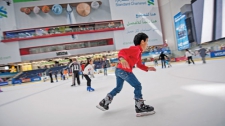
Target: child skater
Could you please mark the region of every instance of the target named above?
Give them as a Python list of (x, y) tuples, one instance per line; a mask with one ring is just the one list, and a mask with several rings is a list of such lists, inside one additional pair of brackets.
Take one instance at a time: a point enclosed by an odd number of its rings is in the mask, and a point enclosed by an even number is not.
[[(2, 78), (0, 78), (0, 82), (4, 82)], [(1, 89), (0, 87), (0, 92), (3, 92)]]
[(158, 59), (156, 58), (154, 58), (154, 62), (155, 66), (158, 66)]
[(141, 53), (145, 50), (148, 45), (148, 36), (144, 33), (138, 33), (134, 38), (134, 46), (120, 50), (118, 54), (119, 62), (117, 67), (115, 71), (116, 81), (117, 82), (116, 86), (112, 91), (108, 93), (106, 97), (101, 101), (99, 103), (96, 107), (104, 111), (109, 109), (109, 105), (112, 101), (114, 96), (116, 96), (121, 90), (123, 86), (124, 81), (127, 81), (134, 89), (135, 109), (137, 114), (136, 116), (148, 115), (149, 114), (154, 114), (154, 107), (153, 107), (149, 105), (145, 105), (144, 102), (142, 95), (142, 88), (141, 84), (135, 76), (132, 71), (133, 66), (136, 64), (138, 68), (142, 69), (144, 71), (155, 71), (157, 70), (153, 67), (148, 67), (142, 64), (141, 55)]
[(170, 58), (168, 58), (170, 57), (166, 58), (166, 63), (168, 67), (168, 68), (172, 67), (171, 63), (170, 62)]
[(92, 92), (90, 91), (94, 91), (94, 90), (91, 86), (91, 80), (89, 76), (88, 77), (89, 71), (91, 75), (92, 74), (94, 73), (93, 62), (93, 60), (92, 59), (88, 59), (87, 64), (85, 66), (83, 73), (84, 76), (87, 81), (87, 91)]

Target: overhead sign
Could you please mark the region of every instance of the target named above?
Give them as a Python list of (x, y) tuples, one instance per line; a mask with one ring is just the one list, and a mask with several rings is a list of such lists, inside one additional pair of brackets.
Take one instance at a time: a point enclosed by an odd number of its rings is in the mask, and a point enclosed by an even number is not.
[(56, 52), (57, 57), (58, 56), (61, 56), (68, 55), (68, 52), (66, 51), (62, 51), (60, 52)]

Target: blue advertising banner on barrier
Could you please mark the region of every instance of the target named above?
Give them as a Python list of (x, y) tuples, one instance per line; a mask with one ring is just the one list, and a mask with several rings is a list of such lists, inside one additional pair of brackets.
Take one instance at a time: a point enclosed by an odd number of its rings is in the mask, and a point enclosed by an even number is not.
[(219, 51), (211, 52), (210, 55), (211, 58), (218, 57), (225, 56), (225, 50), (223, 50)]
[(181, 50), (188, 49), (190, 46), (188, 36), (188, 34), (185, 21), (186, 17), (186, 16), (181, 14), (181, 12), (178, 13), (178, 14), (174, 16), (175, 28), (176, 37), (177, 41), (178, 48), (179, 52)]
[(12, 84), (21, 84), (22, 82), (22, 80), (20, 79), (15, 79), (13, 78), (12, 80)]
[(0, 82), (0, 86), (8, 85), (8, 82)]
[(31, 82), (37, 81), (41, 81), (41, 77), (33, 77), (32, 79), (31, 77)]

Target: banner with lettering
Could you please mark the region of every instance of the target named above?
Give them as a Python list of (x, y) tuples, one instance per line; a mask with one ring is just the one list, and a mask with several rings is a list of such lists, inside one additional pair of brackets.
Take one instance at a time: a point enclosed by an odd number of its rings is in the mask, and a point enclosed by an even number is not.
[(181, 14), (181, 12), (178, 13), (178, 14), (174, 16), (175, 28), (176, 38), (177, 42), (177, 46), (179, 51), (182, 50), (190, 48), (190, 46), (189, 42), (187, 29), (185, 21), (186, 17), (186, 16)]
[(158, 4), (158, 0), (110, 0), (110, 4), (111, 10), (112, 19), (123, 19), (124, 23), (125, 29), (124, 31), (118, 31), (114, 32), (114, 38), (116, 49), (120, 49), (126, 47), (128, 47), (134, 45), (133, 43), (133, 39), (136, 34), (141, 32), (146, 33), (149, 37), (148, 45), (159, 45), (163, 44), (162, 34)]
[(225, 56), (225, 50), (222, 50), (218, 51), (210, 52), (210, 57), (212, 58)]

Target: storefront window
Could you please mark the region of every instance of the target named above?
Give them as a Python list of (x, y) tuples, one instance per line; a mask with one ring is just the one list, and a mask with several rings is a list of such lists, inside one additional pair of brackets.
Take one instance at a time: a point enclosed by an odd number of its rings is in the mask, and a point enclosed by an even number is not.
[(47, 52), (51, 52), (65, 50), (77, 49), (84, 48), (99, 46), (109, 45), (108, 44), (108, 40), (97, 40), (99, 41), (85, 42), (78, 43), (68, 44), (62, 45), (50, 46), (35, 48), (33, 48), (29, 49), (31, 55), (32, 54), (43, 53)]
[(94, 30), (102, 30), (116, 28), (122, 28), (124, 27), (122, 21), (110, 21), (112, 22), (106, 21), (108, 22), (93, 23), (95, 22), (88, 24), (82, 24), (63, 26), (58, 26), (42, 28), (37, 28), (29, 30), (24, 30), (12, 32), (5, 32), (4, 35), (5, 33), (4, 39), (22, 38), (26, 38), (38, 36), (41, 36), (55, 34), (59, 34), (71, 32), (78, 32)]

